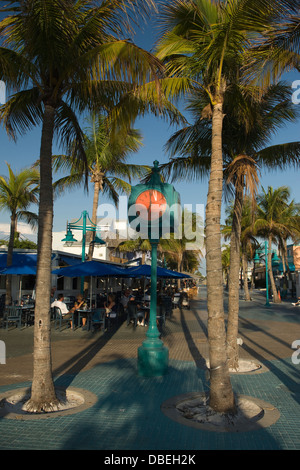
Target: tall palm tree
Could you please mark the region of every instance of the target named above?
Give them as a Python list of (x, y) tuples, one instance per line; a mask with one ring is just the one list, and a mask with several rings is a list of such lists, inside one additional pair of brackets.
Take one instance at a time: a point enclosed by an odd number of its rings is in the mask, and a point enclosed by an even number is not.
[(161, 68), (159, 61), (150, 54), (124, 39), (124, 34), (132, 24), (132, 19), (147, 12), (153, 0), (116, 0), (108, 3), (86, 0), (75, 2), (64, 0), (24, 0), (18, 2), (10, 1), (2, 10), (9, 15), (0, 22), (2, 45), (0, 52), (1, 75), (12, 95), (1, 109), (0, 117), (11, 135), (15, 136), (17, 132), (24, 133), (37, 124), (42, 124), (40, 155), (40, 188), (38, 242), (38, 264), (36, 290), (34, 356), (34, 369), (30, 400), (27, 405), (29, 410), (37, 412), (51, 410), (58, 404), (53, 383), (50, 348), (50, 313), (51, 261), (53, 212), (52, 167), (52, 144), (54, 134), (67, 147), (76, 140), (78, 156), (84, 160), (83, 135), (76, 115), (87, 109), (106, 113), (117, 103), (124, 92), (131, 91), (148, 80), (152, 80)]
[[(235, 250), (235, 256), (230, 255), (229, 268), (230, 276), (229, 274), (228, 285), (230, 282), (228, 305), (227, 347), (228, 359), (230, 369), (234, 369), (238, 370), (239, 364), (239, 349), (237, 341), (239, 320), (239, 299), (240, 271), (242, 267), (244, 282), (245, 300), (250, 300), (247, 278), (248, 264), (248, 251), (251, 251), (251, 247), (254, 242), (258, 247), (258, 243), (254, 237), (253, 232), (254, 211), (255, 207), (253, 203), (253, 196), (246, 195), (242, 200), (242, 207), (237, 207), (237, 198), (227, 207), (226, 212), (228, 215), (225, 221), (222, 232), (224, 236), (225, 240), (230, 240), (230, 251)], [(230, 295), (237, 290), (237, 295), (236, 303), (230, 301)], [(237, 247), (237, 241), (240, 245)], [(231, 275), (234, 270), (234, 276)], [(231, 283), (235, 283), (234, 287)]]
[(281, 256), (284, 276), (287, 276), (291, 281), (292, 279), (291, 272), (289, 266), (287, 252), (287, 241), (290, 237), (294, 242), (298, 241), (299, 237), (300, 225), (300, 211), (298, 205), (292, 200), (286, 207), (283, 211), (280, 216), (281, 223), (283, 224), (283, 228), (281, 233), (278, 239), (278, 244), (279, 252)]
[[(119, 192), (129, 193), (131, 188), (130, 184), (132, 179), (136, 177), (142, 177), (146, 171), (149, 171), (149, 167), (141, 165), (133, 165), (126, 162), (131, 153), (137, 152), (142, 144), (141, 135), (137, 130), (131, 128), (118, 132), (117, 136), (113, 132), (107, 117), (100, 115), (93, 114), (89, 120), (89, 126), (85, 131), (83, 144), (87, 159), (88, 174), (94, 189), (93, 194), (93, 203), (91, 220), (96, 226), (97, 220), (97, 212), (100, 194), (106, 194), (117, 206), (119, 199)], [(70, 174), (61, 178), (54, 183), (54, 190), (60, 192), (69, 189), (84, 185), (85, 179), (85, 165), (76, 159), (76, 155), (73, 154), (69, 155), (59, 155), (53, 157), (54, 171), (65, 170)], [(89, 248), (88, 259), (91, 260), (93, 253), (93, 243), (90, 243)], [(92, 232), (92, 236), (95, 237), (95, 232)]]
[(270, 185), (266, 191), (263, 187), (262, 192), (258, 197), (257, 213), (255, 219), (254, 226), (254, 230), (257, 235), (266, 238), (268, 242), (268, 272), (273, 296), (273, 300), (276, 304), (280, 302), (275, 283), (272, 267), (272, 244), (278, 244), (278, 240), (281, 240), (283, 236), (287, 237), (291, 236), (292, 238), (298, 231), (297, 220), (293, 221), (287, 219), (285, 215), (289, 208), (289, 203), (290, 191), (288, 187), (284, 186), (274, 189)]
[[(298, 167), (300, 163), (300, 142), (292, 142), (275, 146), (268, 145), (278, 129), (286, 123), (295, 121), (299, 115), (299, 109), (293, 106), (290, 87), (281, 82), (268, 88), (262, 93), (258, 87), (244, 87), (242, 94), (237, 86), (232, 86), (225, 98), (224, 105), (225, 118), (224, 116), (222, 139), (223, 151), (224, 181), (227, 185), (224, 192), (227, 197), (231, 196), (234, 200), (234, 208), (232, 216), (230, 235), (231, 239), (230, 262), (230, 268), (228, 278), (229, 295), (228, 300), (228, 324), (226, 337), (229, 365), (233, 368), (238, 361), (238, 349), (237, 345), (239, 302), (239, 285), (241, 233), (243, 202), (247, 192), (251, 194), (253, 203), (255, 203), (260, 168), (283, 170), (288, 167)], [(167, 149), (171, 155), (170, 162), (162, 166), (167, 175), (172, 174), (173, 179), (203, 177), (208, 174), (211, 156), (210, 142), (212, 137), (212, 129), (211, 122), (203, 116), (203, 111), (207, 106), (207, 101), (202, 92), (190, 99), (188, 109), (194, 119), (194, 123), (178, 131), (168, 140)]]
[(285, 12), (285, 0), (274, 2), (263, 0), (258, 3), (251, 0), (232, 0), (225, 2), (221, 0), (212, 1), (206, 0), (176, 0), (165, 5), (162, 13), (163, 35), (158, 45), (158, 57), (164, 60), (170, 77), (174, 78), (173, 87), (175, 94), (177, 83), (181, 85), (180, 79), (186, 75), (192, 83), (190, 92), (193, 94), (200, 89), (204, 90), (210, 101), (205, 113), (211, 115), (212, 127), (210, 174), (206, 208), (206, 226), (207, 293), (209, 321), (208, 325), (211, 371), (210, 405), (215, 411), (226, 412), (235, 412), (234, 398), (230, 381), (226, 357), (224, 357), (225, 343), (221, 249), (220, 220), (222, 196), (223, 163), (222, 156), (222, 132), (224, 116), (224, 102), (226, 95), (232, 84), (236, 83), (241, 74), (241, 66), (245, 53), (279, 12)]
[(241, 249), (242, 267), (244, 275), (244, 283), (245, 301), (250, 301), (251, 300), (249, 291), (248, 287), (248, 283), (246, 280), (246, 274), (248, 271), (248, 261), (253, 259), (254, 254), (259, 245), (257, 240), (254, 235), (253, 225), (254, 221), (255, 213), (255, 209), (252, 202), (249, 197), (246, 197), (244, 201), (243, 208), (241, 228)]
[[(34, 226), (37, 224), (37, 215), (34, 213), (28, 210), (31, 204), (38, 204), (39, 180), (39, 171), (32, 169), (25, 169), (15, 174), (7, 162), (8, 172), (8, 177), (4, 176), (0, 176), (0, 210), (5, 210), (10, 212), (10, 232), (7, 255), (7, 266), (12, 265), (14, 243), (17, 230), (17, 221), (22, 220)], [(11, 277), (9, 274), (6, 278), (6, 305), (10, 305), (12, 301), (11, 290)]]
[[(235, 26), (229, 13), (233, 13), (238, 2), (230, 2), (230, 6), (219, 1), (213, 3), (208, 1), (185, 1), (177, 0), (164, 6), (163, 17), (165, 32), (158, 45), (158, 57), (166, 61), (170, 76), (187, 76), (205, 90), (210, 99), (212, 114), (213, 138), (211, 142), (211, 169), (206, 210), (206, 245), (208, 305), (208, 313), (209, 317), (208, 326), (211, 372), (210, 406), (216, 411), (223, 412), (235, 412), (235, 404), (225, 354), (225, 330), (224, 319), (220, 224), (223, 173), (222, 150), (223, 103), (227, 85), (226, 66), (229, 58), (233, 53), (233, 41), (235, 45), (236, 57), (245, 46), (245, 39), (240, 31), (245, 31), (242, 24), (243, 16), (237, 14), (233, 15), (237, 22)], [(237, 42), (237, 31), (240, 37)]]

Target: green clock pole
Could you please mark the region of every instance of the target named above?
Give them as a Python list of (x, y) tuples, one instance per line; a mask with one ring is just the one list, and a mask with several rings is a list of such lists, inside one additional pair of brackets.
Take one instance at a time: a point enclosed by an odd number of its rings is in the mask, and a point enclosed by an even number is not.
[(161, 376), (166, 373), (168, 366), (169, 353), (167, 348), (163, 344), (163, 343), (159, 338), (160, 333), (159, 332), (156, 321), (157, 315), (157, 247), (159, 240), (150, 240), (152, 249), (151, 252), (151, 294), (149, 327), (146, 334), (146, 338), (141, 347), (138, 348), (138, 374), (141, 376), (151, 377), (156, 376)]
[[(168, 368), (169, 354), (168, 349), (159, 338), (160, 334), (157, 325), (157, 248), (160, 237), (165, 234), (173, 232), (181, 219), (181, 212), (176, 210), (180, 208), (180, 197), (178, 193), (171, 184), (164, 183), (159, 173), (159, 162), (155, 160), (150, 179), (147, 183), (139, 184), (132, 188), (128, 203), (128, 214), (129, 224), (134, 223), (137, 215), (136, 204), (139, 199), (144, 193), (149, 194), (153, 190), (159, 192), (166, 203), (162, 211), (168, 222), (163, 221), (163, 216), (159, 216), (155, 221), (147, 219), (144, 224), (140, 223), (140, 227), (137, 231), (144, 236), (148, 236), (150, 240), (152, 253), (151, 258), (151, 296), (149, 326), (146, 334), (146, 338), (138, 349), (138, 375), (148, 377), (161, 376), (165, 374)], [(147, 210), (151, 212), (151, 208), (148, 207)]]

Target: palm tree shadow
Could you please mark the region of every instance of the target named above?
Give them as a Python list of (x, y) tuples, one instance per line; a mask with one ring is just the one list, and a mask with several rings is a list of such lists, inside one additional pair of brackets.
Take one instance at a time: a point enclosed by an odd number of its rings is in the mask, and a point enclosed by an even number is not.
[[(189, 327), (186, 321), (183, 309), (180, 309), (180, 319), (184, 336), (190, 352), (195, 362), (197, 368), (201, 369), (205, 369), (207, 368), (205, 359), (201, 354), (194, 340)], [(199, 317), (198, 316), (199, 325), (201, 321)], [(198, 315), (194, 312), (195, 316), (197, 316)]]
[(109, 331), (107, 331), (101, 336), (96, 339), (93, 343), (88, 345), (84, 350), (82, 350), (65, 362), (59, 367), (53, 371), (53, 376), (56, 377), (55, 383), (58, 387), (60, 383), (63, 383), (66, 388), (71, 384), (76, 376), (94, 359), (95, 355), (99, 353), (103, 349), (113, 336), (116, 332), (122, 325), (119, 324), (117, 327)]

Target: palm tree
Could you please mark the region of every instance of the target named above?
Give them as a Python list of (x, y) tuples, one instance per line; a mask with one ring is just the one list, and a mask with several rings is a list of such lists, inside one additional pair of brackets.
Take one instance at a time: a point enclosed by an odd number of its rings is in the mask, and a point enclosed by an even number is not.
[(229, 273), (230, 265), (230, 245), (223, 245), (222, 254), (222, 266), (223, 270), (224, 280), (226, 284), (226, 289), (228, 290)]
[(287, 241), (290, 237), (294, 242), (298, 241), (299, 237), (300, 225), (300, 211), (298, 207), (293, 200), (292, 200), (286, 207), (281, 214), (280, 217), (281, 222), (283, 225), (282, 233), (280, 235), (278, 239), (278, 244), (279, 252), (281, 256), (284, 276), (292, 280), (292, 276), (291, 274), (287, 257)]
[[(228, 296), (228, 309), (227, 344), (227, 348), (229, 368), (238, 370), (239, 364), (239, 349), (237, 341), (239, 321), (239, 299), (240, 271), (242, 267), (244, 283), (245, 300), (249, 301), (250, 297), (248, 287), (247, 275), (248, 267), (248, 251), (253, 255), (252, 247), (253, 243), (258, 248), (258, 243), (254, 237), (253, 232), (254, 211), (253, 196), (248, 195), (243, 198), (243, 202), (239, 216), (236, 207), (236, 202), (237, 198), (227, 207), (226, 212), (228, 214), (222, 232), (224, 236), (225, 240), (230, 239), (230, 249), (235, 251), (234, 258), (230, 252), (229, 271), (229, 276), (228, 283), (231, 283)], [(237, 291), (236, 298), (236, 303), (230, 301), (230, 296), (233, 290)], [(235, 270), (235, 277), (232, 276), (231, 270)], [(240, 246), (236, 246), (238, 240)], [(235, 286), (231, 286), (234, 281)]]
[(140, 0), (103, 2), (56, 0), (24, 0), (17, 2), (10, 1), (2, 10), (9, 15), (0, 22), (2, 45), (0, 49), (0, 63), (2, 79), (13, 94), (1, 109), (0, 117), (11, 135), (15, 136), (17, 132), (24, 133), (37, 124), (42, 124), (40, 155), (40, 189), (38, 240), (38, 267), (36, 291), (34, 358), (34, 369), (30, 400), (27, 404), (28, 410), (37, 412), (51, 410), (57, 406), (57, 401), (52, 376), (50, 345), (50, 313), (51, 263), (53, 212), (52, 166), (52, 144), (54, 134), (68, 148), (75, 140), (78, 156), (84, 160), (83, 135), (76, 115), (87, 109), (107, 113), (120, 99), (123, 94), (152, 79), (161, 68), (159, 61), (149, 53), (135, 46), (132, 42), (122, 39), (136, 15), (140, 18), (153, 4), (152, 0)]
[[(209, 97), (212, 116), (211, 168), (206, 210), (206, 242), (207, 278), (208, 330), (209, 337), (211, 373), (210, 405), (215, 411), (224, 412), (235, 412), (235, 404), (225, 354), (225, 330), (224, 319), (220, 224), (223, 173), (222, 146), (223, 104), (227, 85), (226, 69), (229, 62), (229, 56), (233, 56), (233, 43), (235, 43), (234, 51), (238, 61), (238, 55), (245, 46), (245, 38), (241, 32), (244, 28), (243, 22), (244, 16), (238, 13), (237, 2), (230, 2), (230, 6), (220, 1), (215, 2), (191, 0), (184, 2), (177, 0), (165, 6), (163, 12), (163, 20), (166, 31), (158, 44), (158, 57), (166, 61), (170, 76), (180, 77), (187, 76), (205, 90)], [(230, 13), (234, 13), (230, 19)], [(239, 38), (237, 42), (237, 31)], [(236, 21), (235, 25), (232, 18)]]
[[(149, 240), (150, 239), (144, 239), (140, 237), (136, 238), (121, 242), (118, 247), (118, 250), (122, 252), (141, 252), (142, 254), (142, 264), (145, 264), (145, 258), (147, 253), (152, 251), (151, 250), (151, 244)], [(159, 246), (158, 249), (160, 249)]]
[[(112, 132), (112, 128), (109, 124), (107, 117), (101, 115), (97, 116), (94, 113), (89, 120), (90, 125), (85, 131), (84, 140), (83, 144), (87, 159), (88, 172), (90, 180), (94, 187), (93, 204), (91, 221), (96, 225), (97, 221), (97, 212), (100, 194), (106, 194), (118, 206), (119, 192), (129, 193), (131, 188), (130, 184), (133, 177), (142, 177), (149, 167), (140, 165), (133, 165), (126, 162), (130, 154), (138, 151), (141, 145), (141, 135), (137, 130), (130, 128), (116, 135)], [(71, 189), (85, 184), (85, 168), (84, 164), (76, 159), (76, 155), (70, 155), (59, 155), (53, 157), (54, 171), (65, 170), (69, 171), (69, 175), (59, 179), (53, 185), (55, 190), (59, 193), (67, 189)], [(90, 261), (92, 258), (94, 245), (90, 242), (88, 257)], [(92, 232), (93, 238), (96, 232)]]
[(165, 61), (169, 77), (173, 79), (173, 94), (177, 92), (177, 85), (182, 87), (181, 77), (189, 77), (191, 84), (190, 94), (195, 94), (200, 89), (204, 91), (209, 99), (209, 104), (205, 110), (206, 115), (211, 115), (212, 128), (210, 174), (206, 208), (206, 225), (207, 297), (209, 320), (209, 337), (211, 372), (210, 406), (216, 411), (225, 412), (234, 412), (235, 407), (226, 358), (224, 356), (225, 342), (221, 250), (220, 219), (221, 211), (223, 170), (222, 149), (222, 134), (224, 115), (224, 102), (227, 93), (233, 84), (239, 83), (241, 75), (241, 66), (245, 53), (269, 25), (270, 21), (286, 11), (285, 0), (274, 2), (263, 0), (258, 3), (251, 0), (233, 0), (226, 2), (219, 0), (212, 2), (208, 0), (177, 0), (164, 6), (162, 16), (164, 30), (162, 38), (158, 44), (158, 57)]
[[(281, 82), (275, 85), (270, 86), (262, 93), (255, 87), (244, 87), (242, 95), (237, 86), (232, 86), (231, 91), (227, 93), (224, 105), (225, 116), (223, 126), (223, 153), (224, 181), (227, 185), (224, 192), (227, 197), (232, 196), (234, 200), (230, 234), (231, 240), (230, 258), (231, 258), (228, 285), (229, 289), (227, 343), (229, 364), (236, 363), (238, 359), (236, 346), (239, 305), (239, 285), (241, 230), (243, 203), (246, 192), (250, 193), (254, 204), (257, 191), (259, 168), (273, 169), (277, 168), (282, 170), (290, 166), (299, 167), (300, 159), (300, 142), (293, 142), (272, 146), (267, 145), (277, 130), (287, 122), (294, 122), (299, 115), (297, 108), (292, 104), (290, 87)], [(208, 105), (202, 93), (190, 99), (188, 108), (194, 118), (195, 123), (182, 129), (172, 136), (167, 143), (167, 149), (171, 155), (171, 161), (163, 166), (168, 175), (172, 173), (173, 179), (202, 177), (208, 173), (211, 155), (210, 144), (212, 128), (210, 122), (203, 117), (203, 110)], [(173, 157), (177, 152), (180, 157)]]
[(284, 186), (274, 189), (270, 185), (266, 191), (263, 187), (262, 192), (258, 197), (257, 213), (255, 218), (254, 227), (255, 233), (259, 236), (267, 239), (268, 243), (268, 268), (271, 287), (273, 294), (273, 300), (276, 304), (280, 302), (275, 283), (272, 267), (272, 243), (278, 244), (278, 241), (282, 239), (282, 237), (294, 237), (296, 232), (299, 238), (299, 226), (297, 220), (291, 220), (286, 218), (286, 215), (289, 211), (289, 203), (290, 191), (288, 187)]
[(249, 197), (246, 197), (244, 201), (243, 208), (241, 227), (241, 249), (242, 267), (244, 275), (244, 283), (245, 301), (249, 301), (251, 300), (249, 291), (248, 287), (248, 283), (246, 279), (246, 274), (248, 271), (248, 261), (253, 259), (254, 254), (259, 245), (257, 240), (254, 235), (253, 226), (254, 218), (255, 214), (253, 204)]
[[(294, 142), (273, 146), (266, 146), (279, 127), (290, 121), (296, 120), (298, 114), (291, 100), (291, 90), (284, 83), (280, 83), (275, 86), (270, 86), (264, 93), (260, 94), (257, 88), (252, 87), (242, 97), (237, 87), (232, 87), (232, 92), (227, 93), (224, 105), (223, 146), (224, 181), (227, 185), (225, 194), (229, 193), (234, 199), (234, 209), (232, 215), (230, 235), (231, 240), (230, 261), (230, 268), (228, 276), (228, 325), (226, 335), (229, 368), (234, 368), (238, 362), (238, 348), (237, 344), (239, 304), (239, 279), (241, 256), (240, 250), (241, 244), (242, 219), (243, 203), (246, 192), (250, 192), (254, 204), (257, 190), (259, 167), (284, 169), (289, 166), (299, 166), (300, 148), (300, 142)], [(172, 136), (166, 145), (171, 154), (170, 163), (164, 165), (164, 170), (172, 174), (173, 179), (203, 177), (208, 173), (211, 155), (210, 144), (212, 128), (210, 122), (203, 118), (203, 110), (208, 105), (201, 92), (198, 101), (194, 98), (190, 100), (188, 108), (195, 120), (194, 124), (185, 127)], [(179, 152), (179, 158), (174, 156), (175, 152)]]
[[(31, 204), (38, 204), (39, 180), (39, 171), (32, 169), (25, 169), (15, 174), (8, 163), (7, 164), (9, 176), (0, 176), (0, 210), (5, 210), (10, 212), (10, 235), (8, 244), (7, 259), (7, 266), (12, 265), (14, 243), (17, 230), (17, 221), (22, 220), (34, 226), (37, 224), (37, 215), (30, 211), (28, 209)], [(9, 274), (6, 278), (6, 305), (10, 305), (12, 301), (11, 292), (11, 277)]]
[(203, 222), (198, 215), (185, 209), (182, 213), (181, 223), (181, 227), (178, 228), (178, 234), (168, 234), (160, 239), (160, 244), (161, 250), (164, 254), (167, 263), (170, 267), (174, 268), (179, 272), (187, 271), (192, 272), (193, 267), (197, 269), (200, 257), (203, 256), (202, 249), (204, 241), (203, 230)]

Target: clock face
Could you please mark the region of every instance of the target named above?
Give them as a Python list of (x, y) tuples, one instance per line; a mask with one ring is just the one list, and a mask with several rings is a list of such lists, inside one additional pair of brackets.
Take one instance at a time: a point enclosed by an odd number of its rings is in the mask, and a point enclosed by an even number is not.
[(167, 205), (166, 199), (164, 195), (159, 191), (154, 189), (150, 189), (143, 192), (138, 196), (136, 200), (136, 204), (145, 206), (147, 212), (141, 211), (141, 217), (146, 216), (148, 220), (154, 220), (160, 218), (165, 211), (166, 211)]

